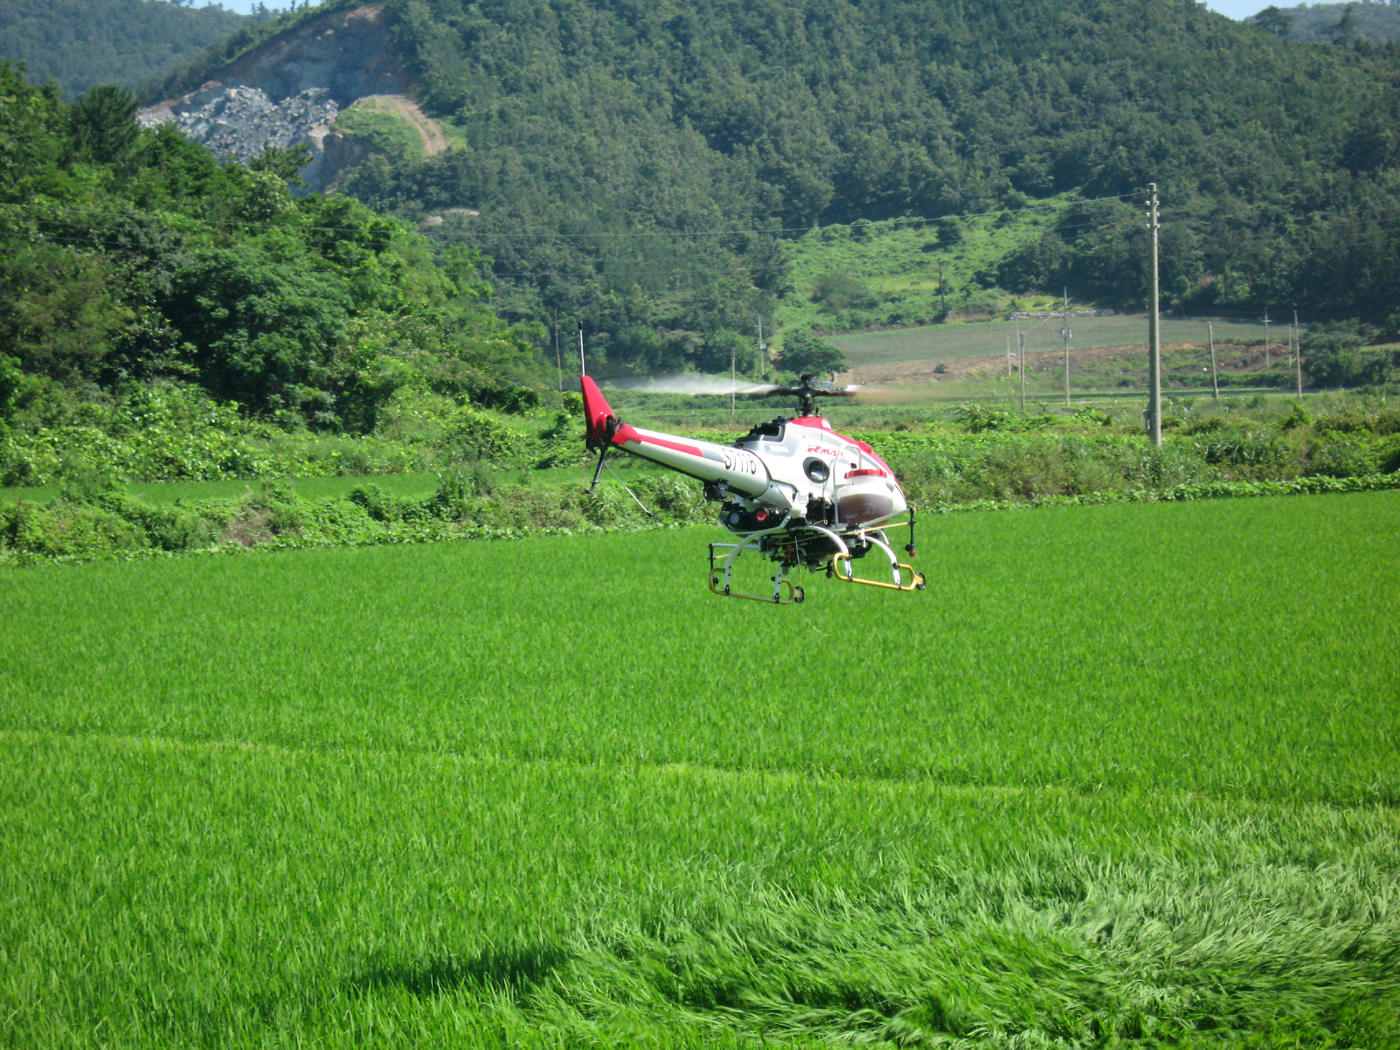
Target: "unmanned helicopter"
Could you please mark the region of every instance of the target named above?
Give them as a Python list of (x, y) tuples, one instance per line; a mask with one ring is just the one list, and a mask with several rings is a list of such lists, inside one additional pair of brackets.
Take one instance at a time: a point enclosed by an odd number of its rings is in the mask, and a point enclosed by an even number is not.
[[(787, 578), (799, 566), (842, 581), (901, 591), (924, 590), (925, 578), (895, 556), (886, 529), (908, 526), (910, 539), (903, 549), (913, 559), (915, 516), (892, 469), (866, 443), (837, 433), (815, 411), (816, 397), (847, 396), (855, 390), (814, 384), (815, 376), (802, 376), (800, 385), (749, 387), (744, 393), (796, 396), (799, 413), (757, 425), (730, 447), (643, 429), (619, 421), (592, 378), (581, 375), (588, 449), (600, 452), (593, 484), (597, 484), (608, 455), (616, 449), (703, 481), (706, 499), (720, 504), (719, 522), (739, 539), (734, 543), (710, 543), (709, 588), (718, 595), (785, 604), (804, 602), (804, 589)], [(740, 593), (735, 582), (735, 563), (746, 551), (767, 557), (774, 565), (770, 594)], [(887, 579), (857, 577), (853, 563), (874, 552), (890, 566)]]

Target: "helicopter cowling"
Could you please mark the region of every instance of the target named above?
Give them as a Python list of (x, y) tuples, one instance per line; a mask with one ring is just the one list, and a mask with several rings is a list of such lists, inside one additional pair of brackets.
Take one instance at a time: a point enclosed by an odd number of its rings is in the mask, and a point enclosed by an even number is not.
[(836, 433), (822, 416), (805, 416), (790, 420), (780, 419), (756, 427), (738, 443), (765, 459), (775, 483), (793, 491), (792, 501), (803, 520), (846, 527), (873, 526), (905, 512), (908, 504), (893, 472), (867, 443)]

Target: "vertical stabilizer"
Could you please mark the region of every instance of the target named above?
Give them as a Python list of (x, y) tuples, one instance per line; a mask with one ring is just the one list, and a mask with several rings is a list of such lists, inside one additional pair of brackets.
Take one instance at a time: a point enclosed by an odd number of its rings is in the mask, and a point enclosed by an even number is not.
[(583, 375), (580, 379), (586, 426), (586, 443), (589, 448), (598, 448), (610, 442), (612, 433), (616, 428), (616, 420), (609, 405), (599, 389), (590, 377)]

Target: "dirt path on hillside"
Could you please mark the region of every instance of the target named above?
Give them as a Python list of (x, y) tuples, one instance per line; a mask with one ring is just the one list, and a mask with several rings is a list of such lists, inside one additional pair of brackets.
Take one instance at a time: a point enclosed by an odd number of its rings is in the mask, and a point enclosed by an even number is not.
[(431, 157), (448, 149), (448, 143), (439, 125), (425, 115), (414, 101), (402, 95), (380, 95), (371, 97), (414, 127), (421, 137), (425, 155)]

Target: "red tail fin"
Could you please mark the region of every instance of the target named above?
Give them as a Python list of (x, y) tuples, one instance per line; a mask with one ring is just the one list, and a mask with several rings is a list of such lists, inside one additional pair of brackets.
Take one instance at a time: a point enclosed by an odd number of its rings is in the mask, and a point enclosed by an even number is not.
[(586, 425), (586, 442), (590, 448), (600, 447), (610, 441), (609, 420), (616, 420), (609, 405), (592, 379), (587, 376), (580, 376)]

